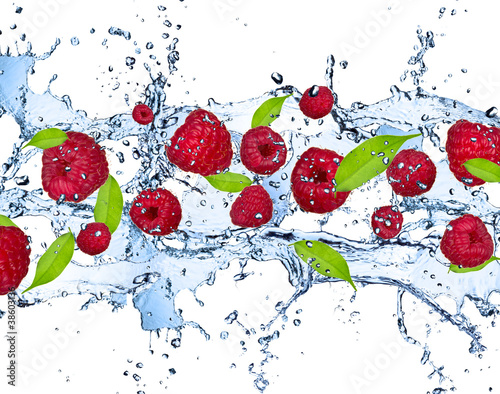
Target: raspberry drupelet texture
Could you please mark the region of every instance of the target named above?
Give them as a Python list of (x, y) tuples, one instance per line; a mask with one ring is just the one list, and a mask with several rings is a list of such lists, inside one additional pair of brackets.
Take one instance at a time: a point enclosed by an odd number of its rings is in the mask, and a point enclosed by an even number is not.
[(384, 206), (375, 210), (371, 218), (371, 223), (374, 233), (379, 237), (385, 239), (389, 239), (394, 237), (398, 235), (402, 228), (403, 221), (403, 217), (396, 206)]
[(102, 186), (108, 178), (109, 174), (109, 169), (105, 151), (97, 144), (93, 138), (83, 133), (82, 132), (66, 132), (68, 139), (64, 143), (58, 146), (43, 150), (42, 161), (42, 173), (41, 173), (43, 189), (48, 193), (49, 197), (57, 201), (81, 202)]
[(334, 104), (334, 97), (330, 89), (325, 86), (317, 86), (315, 85), (305, 91), (299, 103), (299, 107), (303, 114), (308, 117), (314, 119), (318, 119), (322, 118), (330, 113)]
[(221, 123), (214, 114), (202, 109), (196, 109), (189, 114), (184, 123), (175, 132), (170, 141), (170, 145), (166, 147), (167, 156), (170, 161), (184, 171), (196, 173), (203, 176), (214, 175), (221, 172), (230, 166), (233, 153), (231, 142), (231, 136), (224, 124)]
[(138, 123), (144, 125), (146, 125), (154, 121), (154, 114), (151, 108), (145, 104), (139, 104), (134, 107), (132, 114), (133, 119)]
[(21, 282), (27, 274), (29, 268), (31, 251), (28, 239), (22, 230), (14, 226), (0, 226), (0, 295), (5, 295), (14, 289), (17, 289)]
[(240, 155), (243, 165), (249, 170), (257, 174), (264, 175), (269, 175), (273, 174), (286, 163), (287, 149), (284, 140), (279, 134), (273, 131), (270, 127), (264, 126), (260, 126), (249, 130), (243, 135), (240, 150)]
[(84, 229), (82, 229), (77, 237), (76, 241), (77, 245), (82, 252), (93, 256), (104, 252), (109, 246), (111, 239), (111, 234), (107, 225), (103, 223), (97, 222), (93, 222), (85, 225)]
[(311, 147), (301, 155), (294, 168), (291, 175), (291, 186), (294, 197), (296, 201), (302, 209), (306, 211), (320, 214), (330, 212), (340, 207), (346, 200), (351, 192), (337, 192), (335, 197), (334, 186), (334, 182), (335, 175), (343, 157), (332, 150)]
[(466, 161), (477, 158), (489, 160), (500, 165), (500, 129), (495, 127), (490, 127), (477, 123), (472, 123), (463, 119), (458, 121), (448, 129), (446, 147), (446, 151), (448, 155), (449, 166), (451, 171), (457, 180), (468, 186), (476, 186), (484, 184), (484, 181), (468, 172), (463, 165)]
[(244, 188), (233, 204), (230, 211), (230, 216), (233, 224), (242, 227), (258, 227), (270, 221), (273, 214), (273, 203), (270, 196), (263, 186), (259, 185), (252, 185)]
[(494, 250), (494, 245), (492, 237), (489, 233), (484, 223), (480, 218), (470, 214), (466, 214), (449, 222), (441, 241), (440, 248), (443, 254), (452, 264), (466, 268), (472, 268), (480, 265), (492, 257)]
[(432, 187), (436, 178), (436, 167), (428, 155), (423, 152), (412, 149), (407, 149), (399, 152), (388, 167), (386, 172), (387, 178), (392, 188), (396, 194), (406, 197), (412, 197), (420, 195), (429, 191)]
[(167, 235), (177, 230), (179, 224), (181, 220), (182, 214), (181, 206), (177, 198), (168, 190), (159, 188), (155, 190), (149, 189), (143, 191), (134, 199), (129, 213), (132, 221), (140, 230), (150, 235), (160, 236)]

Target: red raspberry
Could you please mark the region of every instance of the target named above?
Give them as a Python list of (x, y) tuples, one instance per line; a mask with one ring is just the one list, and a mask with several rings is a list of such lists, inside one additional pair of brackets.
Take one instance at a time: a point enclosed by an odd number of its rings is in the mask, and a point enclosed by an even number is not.
[(475, 158), (482, 158), (500, 164), (500, 129), (498, 128), (485, 126), (478, 123), (474, 123), (464, 120), (459, 120), (449, 129), (447, 138), (446, 147), (450, 169), (458, 181), (468, 186), (476, 186), (484, 184), (484, 181), (468, 172), (463, 165), (464, 162)]
[(314, 119), (319, 119), (329, 114), (333, 107), (334, 101), (334, 97), (330, 89), (325, 86), (319, 86), (314, 85), (314, 86), (306, 90), (299, 103), (299, 107), (303, 114), (308, 117)]
[(182, 212), (180, 204), (178, 200), (170, 191), (161, 188), (156, 190), (148, 189), (143, 191), (134, 199), (129, 213), (132, 221), (137, 227), (147, 234), (159, 236), (170, 234), (177, 229), (181, 220)]
[(417, 196), (429, 191), (432, 187), (435, 181), (436, 175), (436, 167), (428, 155), (423, 152), (412, 149), (407, 149), (399, 152), (395, 157), (387, 169), (387, 178), (392, 188), (396, 194), (406, 197), (412, 197)]
[(466, 214), (450, 222), (445, 231), (440, 244), (441, 251), (444, 255), (452, 264), (461, 266), (465, 268), (472, 268), (482, 264), (492, 256), (494, 252), (494, 245), (492, 237), (488, 232), (486, 227), (481, 219), (471, 214)]
[(230, 211), (230, 216), (233, 224), (242, 227), (258, 227), (265, 224), (271, 220), (273, 213), (273, 203), (270, 196), (263, 186), (259, 185), (252, 185), (244, 188), (233, 204)]
[(154, 120), (154, 114), (150, 107), (144, 104), (139, 104), (134, 107), (132, 114), (133, 119), (138, 123), (144, 125), (146, 125), (150, 123)]
[(384, 206), (379, 208), (372, 213), (371, 223), (374, 233), (379, 237), (385, 239), (389, 239), (394, 237), (398, 235), (402, 229), (403, 217), (396, 206)]
[(219, 121), (215, 115), (202, 109), (198, 109), (191, 112), (187, 117), (184, 124), (177, 129), (170, 141), (170, 146), (166, 147), (168, 159), (184, 171), (196, 173), (204, 176), (213, 175), (221, 172), (230, 166), (233, 153), (231, 143), (231, 136), (224, 125)]
[(0, 226), (0, 295), (5, 295), (11, 291), (17, 289), (24, 277), (27, 275), (30, 262), (30, 255), (31, 251), (28, 239), (24, 232), (17, 227), (13, 226)]
[(286, 160), (287, 150), (283, 138), (269, 127), (265, 126), (261, 126), (248, 130), (243, 136), (240, 149), (240, 154), (242, 163), (248, 170), (261, 175), (272, 175), (282, 167)]
[(319, 214), (330, 212), (340, 207), (346, 200), (351, 192), (337, 192), (335, 197), (333, 181), (337, 170), (343, 158), (344, 157), (331, 150), (311, 147), (301, 155), (294, 168), (291, 175), (291, 186), (294, 197), (297, 202), (302, 209), (308, 212), (321, 213)]
[(48, 193), (49, 197), (57, 201), (64, 195), (66, 201), (75, 202), (81, 202), (104, 184), (108, 178), (109, 174), (108, 163), (106, 159), (106, 154), (93, 138), (83, 133), (82, 132), (67, 132), (68, 138), (64, 143), (58, 146), (43, 150), (42, 163), (42, 181), (43, 189)]
[(89, 255), (95, 255), (103, 253), (108, 247), (110, 243), (111, 239), (111, 234), (107, 225), (103, 223), (97, 222), (86, 224), (85, 228), (81, 230), (76, 240), (77, 245), (81, 251)]

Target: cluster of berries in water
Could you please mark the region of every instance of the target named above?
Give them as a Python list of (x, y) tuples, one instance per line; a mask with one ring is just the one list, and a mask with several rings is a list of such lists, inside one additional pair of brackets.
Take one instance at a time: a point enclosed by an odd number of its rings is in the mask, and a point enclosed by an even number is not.
[[(101, 187), (108, 179), (109, 169), (104, 150), (87, 134), (68, 131), (68, 139), (61, 145), (43, 150), (42, 185), (50, 198), (59, 201), (81, 202)], [(178, 128), (165, 148), (168, 160), (182, 170), (205, 176), (220, 174), (230, 166), (233, 155), (231, 136), (225, 126), (214, 114), (202, 109), (196, 109), (187, 116), (184, 123)], [(344, 204), (351, 192), (334, 192), (335, 174), (344, 157), (332, 150), (312, 147), (301, 154), (291, 173), (291, 188), (295, 201), (304, 211), (320, 214), (331, 212)], [(446, 147), (451, 171), (458, 180), (468, 186), (476, 186), (485, 182), (465, 170), (463, 163), (474, 158), (485, 158), (500, 165), (500, 130), (460, 119), (449, 129)], [(442, 238), (441, 250), (451, 263), (465, 267), (476, 267), (491, 257), (494, 251), (493, 240), (481, 219), (469, 214), (450, 222)], [(145, 189), (135, 197), (129, 212), (131, 220), (141, 231), (154, 236), (167, 235), (177, 230), (181, 220), (182, 208), (176, 196), (166, 189)], [(407, 149), (399, 152), (387, 168), (388, 183), (396, 194), (406, 197), (419, 196), (431, 190), (436, 178), (436, 167), (428, 155), (421, 151)], [(242, 164), (252, 173), (268, 176), (278, 171), (287, 161), (287, 148), (282, 136), (266, 126), (259, 126), (249, 130), (243, 135), (239, 151)], [(21, 230), (15, 227), (0, 226), (0, 294), (5, 294), (12, 288), (17, 288), (28, 271), (30, 249), (27, 238)], [(269, 222), (273, 215), (273, 201), (262, 185), (252, 185), (244, 188), (231, 206), (230, 217), (233, 224), (242, 227), (259, 227)], [(298, 106), (306, 117), (319, 119), (331, 113), (334, 103), (334, 96), (329, 88), (314, 86), (304, 92)], [(100, 254), (108, 248), (112, 236), (105, 223), (86, 223), (75, 240), (81, 251), (90, 255)], [(383, 240), (397, 237), (403, 227), (403, 216), (396, 206), (388, 205), (375, 209), (371, 219), (372, 231)], [(139, 124), (146, 125), (154, 121), (154, 113), (147, 105), (141, 104), (134, 108), (132, 116)]]

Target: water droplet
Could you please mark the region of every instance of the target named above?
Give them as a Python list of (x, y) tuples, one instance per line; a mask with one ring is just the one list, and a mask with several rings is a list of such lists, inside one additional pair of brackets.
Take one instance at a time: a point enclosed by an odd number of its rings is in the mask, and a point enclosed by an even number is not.
[(101, 236), (102, 232), (101, 234), (101, 231), (97, 231), (93, 234), (97, 237)]
[(348, 61), (344, 60), (342, 62), (341, 60), (339, 64), (342, 69), (346, 69), (348, 65)]
[(67, 166), (65, 168), (66, 173), (67, 172), (71, 171), (71, 167)]
[(387, 157), (386, 157), (382, 159), (383, 164), (385, 165), (389, 165), (390, 159)]
[(495, 107), (490, 107), (485, 113), (488, 118), (492, 118), (496, 117), (498, 113), (498, 109)]
[(309, 97), (316, 97), (319, 93), (319, 87), (317, 85), (313, 85), (310, 89), (308, 93)]
[(74, 47), (75, 46), (79, 45), (80, 42), (78, 38), (76, 37), (72, 37), (71, 39), (71, 43)]
[(276, 72), (273, 72), (271, 76), (272, 79), (275, 83), (279, 85), (283, 83), (283, 76), (280, 74)]
[(260, 213), (256, 213), (254, 217), (256, 218), (254, 219), (259, 219), (259, 220), (263, 218), (262, 214)]
[(310, 241), (306, 241), (306, 246), (310, 248), (314, 247), (313, 246), (313, 243)]

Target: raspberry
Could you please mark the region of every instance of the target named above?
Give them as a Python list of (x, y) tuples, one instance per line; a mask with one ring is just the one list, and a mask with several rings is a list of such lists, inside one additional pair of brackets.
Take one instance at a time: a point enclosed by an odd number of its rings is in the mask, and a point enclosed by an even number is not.
[(258, 227), (270, 221), (273, 214), (273, 202), (267, 191), (260, 185), (252, 185), (244, 188), (233, 204), (230, 211), (230, 216), (233, 224), (242, 227)]
[(432, 187), (435, 181), (436, 175), (436, 168), (430, 157), (423, 152), (412, 149), (407, 149), (399, 152), (395, 157), (387, 169), (387, 178), (394, 192), (399, 195), (406, 197), (412, 197), (417, 196), (429, 191)]
[(84, 229), (82, 229), (77, 237), (76, 241), (77, 245), (82, 252), (92, 256), (103, 253), (108, 247), (110, 243), (111, 239), (111, 234), (107, 225), (103, 223), (98, 222), (94, 222), (85, 225)]
[(305, 91), (299, 103), (299, 107), (303, 114), (308, 117), (314, 119), (319, 119), (329, 114), (333, 107), (334, 101), (334, 97), (330, 89), (325, 86), (317, 86), (315, 85)]
[(170, 191), (161, 188), (156, 190), (148, 189), (143, 191), (134, 199), (129, 213), (132, 221), (137, 227), (147, 234), (159, 236), (170, 234), (177, 229), (181, 220), (182, 212), (180, 204), (178, 200)]
[(219, 121), (215, 115), (202, 109), (198, 109), (191, 112), (187, 117), (184, 124), (177, 129), (170, 141), (170, 146), (166, 147), (168, 159), (174, 164), (184, 171), (196, 173), (204, 176), (213, 175), (221, 172), (230, 166), (233, 153), (231, 143), (231, 136), (224, 125)]
[(48, 193), (49, 197), (57, 201), (62, 198), (72, 202), (81, 202), (104, 184), (108, 178), (109, 174), (108, 163), (106, 159), (106, 154), (93, 138), (83, 133), (82, 132), (67, 132), (68, 138), (64, 143), (58, 146), (43, 150), (42, 163), (42, 181), (43, 189)]
[(472, 268), (482, 264), (487, 260), (492, 257), (494, 250), (493, 240), (482, 220), (474, 215), (466, 214), (451, 221), (447, 227), (442, 238), (440, 245), (441, 250), (444, 255), (452, 264), (461, 266), (465, 268)]
[(337, 170), (343, 158), (334, 151), (313, 147), (310, 148), (301, 155), (294, 168), (291, 175), (291, 186), (294, 197), (301, 208), (307, 212), (322, 213), (330, 212), (340, 207), (346, 200), (351, 192), (337, 192), (335, 197), (333, 181)]
[(458, 181), (468, 186), (476, 186), (484, 184), (484, 181), (468, 172), (463, 165), (464, 162), (475, 158), (483, 158), (494, 162), (500, 165), (500, 129), (498, 128), (485, 126), (478, 123), (474, 123), (464, 120), (459, 120), (449, 128), (447, 137), (446, 148), (450, 169)]
[(396, 206), (384, 206), (379, 208), (372, 213), (371, 223), (374, 233), (379, 237), (385, 239), (389, 239), (394, 237), (398, 235), (401, 230), (403, 221), (403, 217)]
[(28, 239), (24, 232), (17, 227), (13, 226), (0, 226), (0, 295), (5, 295), (11, 291), (18, 288), (21, 282), (27, 274), (30, 262), (30, 255), (31, 251)]
[(144, 104), (139, 104), (134, 107), (132, 114), (133, 119), (138, 123), (144, 125), (146, 125), (150, 123), (154, 120), (154, 114), (150, 107)]
[(257, 174), (264, 175), (272, 175), (282, 167), (286, 160), (287, 150), (283, 138), (269, 127), (265, 126), (260, 126), (249, 130), (243, 136), (240, 149), (241, 160), (244, 166), (249, 170)]

